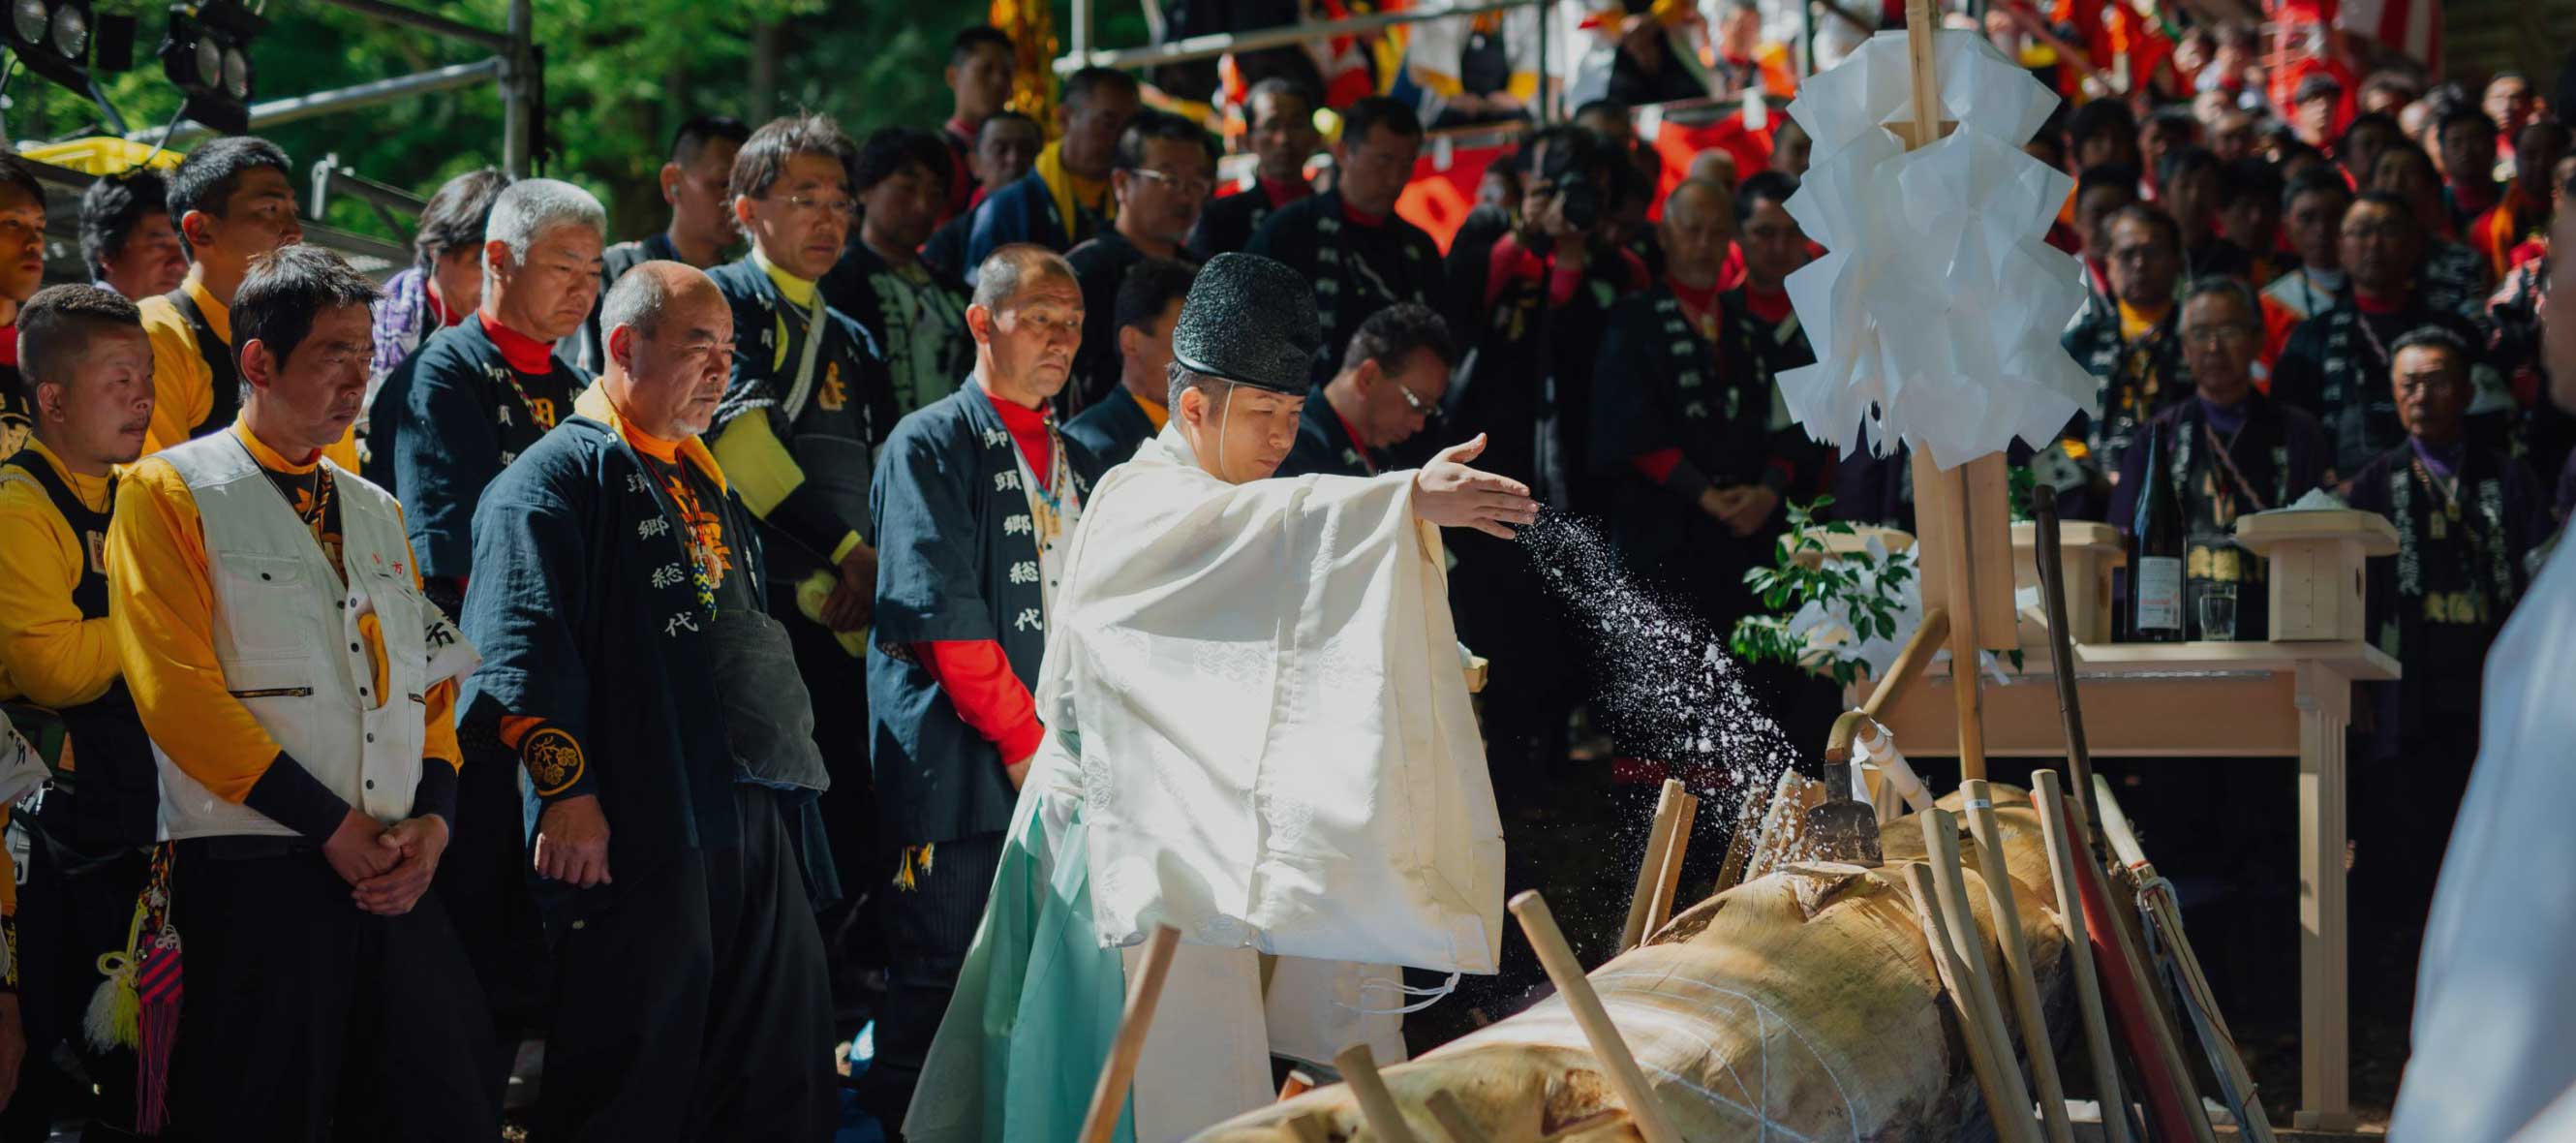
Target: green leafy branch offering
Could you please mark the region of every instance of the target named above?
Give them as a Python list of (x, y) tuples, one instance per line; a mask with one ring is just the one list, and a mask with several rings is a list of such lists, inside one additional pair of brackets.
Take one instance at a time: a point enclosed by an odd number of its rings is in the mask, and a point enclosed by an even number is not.
[(1787, 505), (1788, 532), (1775, 544), (1775, 565), (1748, 569), (1744, 578), (1770, 613), (1741, 618), (1730, 635), (1730, 647), (1740, 659), (1796, 664), (1827, 675), (1846, 688), (1871, 669), (1870, 659), (1859, 652), (1875, 640), (1896, 641), (1901, 617), (1912, 608), (1908, 587), (1915, 570), (1910, 552), (1832, 551), (1826, 537), (1855, 535), (1850, 522), (1821, 520), (1818, 515), (1833, 502), (1829, 495)]

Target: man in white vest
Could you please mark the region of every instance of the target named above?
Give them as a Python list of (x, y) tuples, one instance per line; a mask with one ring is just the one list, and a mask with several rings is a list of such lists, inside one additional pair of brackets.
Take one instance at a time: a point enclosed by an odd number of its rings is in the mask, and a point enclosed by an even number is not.
[(1403, 1058), (1401, 967), (1493, 973), (1502, 919), (1502, 837), (1449, 615), (1440, 526), (1471, 527), (1507, 539), (1538, 510), (1521, 483), (1466, 467), (1483, 440), (1449, 448), (1425, 468), (1365, 478), (1321, 475), (1269, 480), (1294, 443), (1320, 337), (1310, 286), (1270, 258), (1238, 253), (1212, 259), (1191, 288), (1174, 333), (1168, 425), (1098, 484), (1066, 555), (1034, 703), (1046, 730), (1017, 806), (987, 909), (903, 1129), (910, 1143), (974, 1143), (1073, 1138), (1115, 1026), (1136, 946), (1159, 923), (1183, 937), (1134, 1084), (1131, 1139), (1173, 1139), (1270, 1101), (1272, 1054), (1319, 1063), (1364, 1040), (1385, 1062)]
[[(179, 940), (184, 989), (168, 1076), (169, 1138), (293, 1141), (351, 1137), (427, 1141), (495, 1137), (499, 1116), (473, 1071), (484, 1011), (474, 976), (437, 897), (425, 895), (451, 829), (459, 754), (452, 716), (458, 678), (476, 663), (473, 649), (422, 593), (400, 506), (383, 490), (323, 457), (358, 415), (371, 354), (370, 309), (379, 292), (334, 252), (291, 244), (255, 262), (231, 304), (243, 391), (240, 416), (229, 428), (157, 453), (125, 473), (107, 535), (111, 632), (160, 771), (162, 856), (147, 900), (163, 892)], [(153, 1053), (147, 1000), (147, 1074)]]

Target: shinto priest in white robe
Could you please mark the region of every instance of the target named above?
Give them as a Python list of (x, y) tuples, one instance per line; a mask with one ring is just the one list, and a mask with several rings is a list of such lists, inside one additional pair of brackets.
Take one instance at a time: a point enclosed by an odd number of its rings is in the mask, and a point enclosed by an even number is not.
[(1183, 933), (1117, 1138), (1161, 1143), (1272, 1101), (1270, 1055), (1320, 1062), (1363, 1040), (1382, 1062), (1403, 1059), (1401, 966), (1481, 974), (1495, 971), (1501, 929), (1503, 852), (1497, 813), (1456, 647), (1438, 529), (1415, 517), (1413, 471), (1362, 479), (1319, 475), (1230, 485), (1201, 468), (1175, 424), (1097, 484), (1072, 542), (1035, 699), (1047, 732), (1022, 793), (984, 920), (926, 1064), (903, 1132), (917, 1143), (1072, 1140), (1112, 1038), (1140, 943), (1160, 923)]

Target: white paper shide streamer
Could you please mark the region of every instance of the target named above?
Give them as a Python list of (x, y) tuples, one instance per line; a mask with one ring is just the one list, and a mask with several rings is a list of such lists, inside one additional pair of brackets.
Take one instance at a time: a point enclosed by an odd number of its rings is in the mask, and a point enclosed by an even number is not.
[(2072, 179), (2020, 151), (2058, 99), (1972, 31), (1937, 32), (1935, 62), (1942, 118), (1958, 124), (1948, 137), (1910, 152), (1884, 124), (1912, 121), (1911, 80), (1906, 40), (1902, 32), (1879, 33), (1839, 66), (1809, 78), (1788, 110), (1815, 143), (1811, 168), (1785, 208), (1828, 253), (1787, 278), (1786, 287), (1820, 361), (1778, 376), (1787, 407), (1813, 437), (1853, 454), (1865, 435), (1873, 454), (1886, 455), (1899, 438), (1946, 468), (2004, 449), (2015, 435), (2037, 448), (2048, 445), (2076, 411), (2098, 414), (2097, 382), (2061, 348), (2060, 335), (2086, 295), (2082, 269), (2074, 258), (2045, 244), (2043, 236), (2072, 187)]

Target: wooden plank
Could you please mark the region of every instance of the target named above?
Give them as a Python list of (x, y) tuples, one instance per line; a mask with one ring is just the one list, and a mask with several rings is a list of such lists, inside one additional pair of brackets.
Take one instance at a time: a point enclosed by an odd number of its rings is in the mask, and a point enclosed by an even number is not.
[(2057, 918), (2068, 935), (2068, 958), (2072, 965), (2087, 1050), (2102, 1111), (2101, 1126), (2106, 1143), (2129, 1143), (2129, 1113), (2111, 1043), (2109, 1018), (2103, 1004), (2093, 951), (2081, 902), (2072, 833), (2066, 821), (2067, 809), (2055, 770), (2034, 771), (2032, 798), (2041, 824)]
[(1079, 1137), (1083, 1143), (1110, 1143), (1124, 1105), (1181, 933), (1170, 925), (1158, 925), (1148, 942), (1139, 974), (1128, 997), (1125, 1011), (1096, 1086)]
[(1670, 918), (1674, 909), (1682, 865), (1699, 802), (1696, 796), (1685, 793), (1663, 853), (1658, 883), (1649, 908), (1645, 927), (1639, 938), (1640, 943), (1648, 936), (1662, 929)]
[(1355, 1097), (1371, 1134), (1390, 1143), (1420, 1143), (1376, 1068), (1372, 1048), (1365, 1042), (1352, 1045), (1335, 1056), (1334, 1064)]
[(1554, 920), (1543, 898), (1535, 891), (1524, 891), (1507, 902), (1547, 973), (1568, 1006), (1613, 1089), (1629, 1113), (1632, 1123), (1647, 1143), (1682, 1143), (1682, 1139), (1662, 1110), (1635, 1059), (1611, 1019)]
[[(2300, 752), (2300, 729), (2293, 675), (2278, 673), (2245, 678), (2186, 678), (2084, 679), (2079, 682), (2091, 752), (2096, 757), (2296, 757)], [(1987, 756), (2063, 759), (2066, 745), (2056, 700), (2045, 675), (2020, 677), (2012, 686), (1986, 689)], [(1957, 757), (1949, 678), (1937, 675), (1910, 689), (1880, 717), (1910, 758)], [(2184, 717), (2186, 712), (2228, 711), (2226, 718)]]
[(2046, 1132), (2052, 1143), (2072, 1143), (2072, 1129), (2065, 1110), (2065, 1095), (2056, 1070), (2054, 1048), (2040, 1000), (2030, 954), (2004, 856), (2003, 841), (1989, 786), (1983, 780), (1970, 780), (1962, 785), (1964, 816), (1968, 826), (2006, 971), (2002, 995), (2009, 997)]

